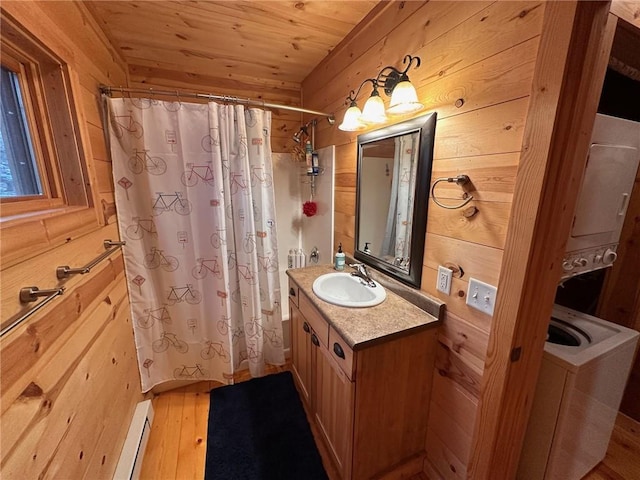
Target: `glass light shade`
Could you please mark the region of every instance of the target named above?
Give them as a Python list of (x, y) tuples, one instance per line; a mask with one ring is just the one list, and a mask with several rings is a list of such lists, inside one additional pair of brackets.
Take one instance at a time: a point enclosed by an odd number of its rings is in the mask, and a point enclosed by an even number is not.
[(360, 119), (363, 122), (371, 124), (383, 123), (388, 120), (385, 111), (385, 106), (381, 97), (377, 94), (372, 94), (365, 104)]
[(356, 131), (363, 130), (367, 127), (360, 119), (362, 113), (357, 105), (353, 104), (347, 110), (344, 115), (343, 122), (339, 125), (338, 129), (345, 131)]
[(417, 92), (409, 80), (399, 82), (395, 87), (392, 93), (389, 109), (387, 109), (387, 113), (394, 114), (403, 114), (417, 111), (422, 109), (423, 105), (418, 101)]

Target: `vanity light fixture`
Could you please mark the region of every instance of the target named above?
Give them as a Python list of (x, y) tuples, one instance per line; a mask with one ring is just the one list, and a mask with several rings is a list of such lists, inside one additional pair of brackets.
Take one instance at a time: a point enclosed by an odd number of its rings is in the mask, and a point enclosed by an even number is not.
[[(419, 102), (416, 91), (406, 74), (416, 60), (416, 68), (420, 66), (420, 58), (406, 55), (402, 63), (407, 65), (403, 72), (391, 66), (384, 67), (375, 78), (365, 79), (360, 85), (357, 92), (351, 91), (345, 102), (349, 105), (342, 122), (338, 128), (344, 131), (357, 131), (366, 129), (369, 124), (378, 124), (388, 121), (387, 114), (397, 115), (415, 112), (422, 109), (423, 105)], [(362, 87), (369, 81), (372, 85), (373, 89), (370, 96), (367, 100), (361, 112), (356, 102)], [(382, 88), (391, 99), (389, 107), (385, 110), (384, 102), (377, 89)]]

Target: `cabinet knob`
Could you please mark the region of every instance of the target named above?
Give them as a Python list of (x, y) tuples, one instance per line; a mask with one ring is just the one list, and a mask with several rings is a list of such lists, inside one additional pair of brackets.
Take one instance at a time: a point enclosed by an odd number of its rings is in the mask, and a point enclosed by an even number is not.
[(311, 339), (312, 343), (316, 346), (319, 346), (320, 344), (319, 340), (315, 333), (312, 333), (311, 335)]
[(339, 357), (343, 359), (345, 359), (345, 355), (344, 351), (341, 346), (337, 343), (334, 343), (333, 348), (335, 354)]
[(295, 298), (296, 294), (294, 288), (290, 288), (289, 293), (290, 296), (294, 296)]
[(310, 331), (310, 328), (307, 322), (304, 322), (303, 325), (303, 330), (307, 333), (311, 332)]

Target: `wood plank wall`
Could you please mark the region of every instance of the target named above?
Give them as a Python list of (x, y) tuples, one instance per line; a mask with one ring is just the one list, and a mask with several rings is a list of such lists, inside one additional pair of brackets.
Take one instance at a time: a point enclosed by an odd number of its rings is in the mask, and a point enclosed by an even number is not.
[(638, 28), (640, 28), (640, 3), (636, 0), (612, 0), (611, 5), (611, 13), (633, 25)]
[[(421, 56), (422, 66), (408, 73), (428, 111), (438, 111), (432, 178), (464, 173), (470, 176), (476, 189), (474, 203), (480, 212), (471, 219), (464, 218), (460, 210), (442, 210), (430, 202), (426, 238), (422, 290), (447, 302), (447, 315), (440, 330), (427, 442), (427, 471), (435, 478), (466, 478), (491, 318), (466, 306), (465, 299), (469, 276), (497, 285), (500, 271), (513, 194), (522, 147), (523, 134), (545, 6), (542, 2), (477, 2), (390, 2), (384, 10), (367, 24), (360, 24), (303, 82), (303, 104), (307, 108), (335, 111), (339, 123), (346, 108), (342, 103), (351, 89), (356, 90), (362, 80), (375, 76), (382, 67), (389, 65), (400, 67), (404, 54)], [(336, 176), (335, 239), (353, 252), (356, 178), (356, 135), (321, 124), (317, 138), (318, 147), (336, 144)], [(446, 263), (458, 264), (466, 271), (463, 279), (454, 278), (451, 296), (443, 295), (435, 290), (437, 266)], [(462, 191), (456, 186), (441, 186), (440, 196), (450, 201), (460, 200)], [(368, 94), (365, 90), (359, 102), (361, 108)], [(455, 106), (458, 99), (464, 100), (462, 106)]]
[[(112, 478), (135, 404), (142, 400), (121, 254), (117, 252), (86, 275), (73, 277), (65, 282), (56, 280), (55, 269), (58, 265), (82, 266), (103, 252), (102, 240), (119, 238), (114, 224), (113, 189), (110, 164), (105, 145), (99, 108), (98, 84), (125, 84), (127, 76), (125, 65), (97, 27), (82, 5), (70, 2), (4, 2), (1, 8), (68, 63), (72, 71), (72, 88), (81, 120), (80, 131), (98, 218), (102, 227), (79, 237), (60, 226), (55, 233), (58, 246), (36, 257), (25, 252), (21, 261), (1, 267), (2, 321), (24, 310), (18, 301), (18, 290), (26, 285), (50, 288), (65, 284), (66, 292), (4, 337), (0, 344), (1, 401), (0, 424), (2, 439), (0, 450), (0, 466), (3, 478)], [(28, 241), (28, 232), (22, 232), (23, 239)]]
[(553, 301), (561, 274), (561, 261), (573, 217), (579, 185), (584, 172), (590, 137), (615, 28), (615, 20), (609, 21), (609, 1), (581, 2), (545, 2), (544, 19), (523, 143), (499, 281), (499, 288), (485, 362), (473, 439), (472, 456), (467, 471), (469, 478), (486, 479), (515, 477), (544, 348)]
[[(129, 86), (133, 88), (179, 90), (179, 91), (228, 95), (259, 100), (293, 106), (300, 106), (300, 85), (292, 83), (275, 88), (265, 81), (263, 85), (258, 85), (221, 79), (201, 71), (196, 73), (152, 66), (150, 62), (139, 61), (139, 63), (129, 65), (128, 69), (130, 80)], [(302, 115), (297, 112), (282, 110), (272, 110), (272, 151), (280, 153), (291, 153), (295, 144), (292, 137), (302, 125)], [(176, 97), (164, 97), (169, 101), (175, 101)]]

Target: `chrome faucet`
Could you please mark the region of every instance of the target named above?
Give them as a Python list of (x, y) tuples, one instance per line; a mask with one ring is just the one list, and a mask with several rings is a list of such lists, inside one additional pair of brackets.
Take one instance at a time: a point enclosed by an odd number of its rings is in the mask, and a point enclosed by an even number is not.
[(361, 282), (366, 285), (373, 288), (377, 286), (375, 283), (370, 277), (368, 273), (365, 265), (361, 263), (357, 263), (355, 264), (349, 264), (350, 267), (355, 269), (355, 271), (351, 273), (351, 275), (360, 278)]

